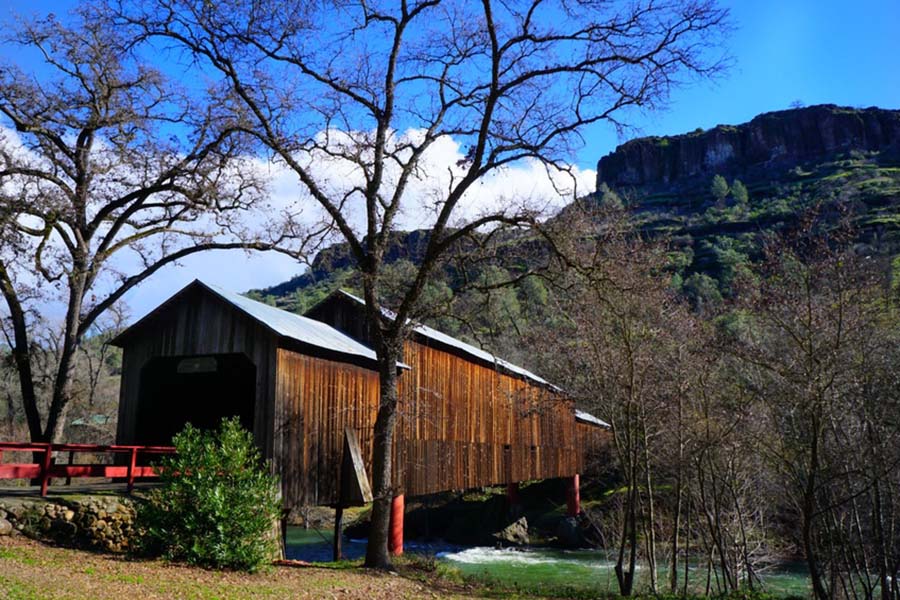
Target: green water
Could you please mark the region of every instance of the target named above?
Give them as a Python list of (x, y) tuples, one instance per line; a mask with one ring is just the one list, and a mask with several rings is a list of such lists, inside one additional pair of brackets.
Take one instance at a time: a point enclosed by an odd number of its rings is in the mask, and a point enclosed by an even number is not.
[[(617, 591), (613, 563), (605, 552), (600, 550), (561, 550), (545, 548), (513, 549), (502, 549), (487, 547), (461, 547), (443, 543), (428, 544), (406, 542), (405, 552), (436, 556), (440, 560), (455, 567), (465, 575), (506, 587), (535, 592), (570, 590), (577, 593)], [(331, 530), (305, 530), (293, 527), (288, 529), (287, 557), (314, 562), (326, 562), (332, 559)], [(801, 566), (793, 565), (770, 570), (762, 576), (766, 590), (777, 595), (808, 597), (810, 589), (809, 583)], [(366, 546), (365, 540), (343, 540), (344, 557), (349, 560), (364, 557)], [(692, 591), (702, 592), (705, 584), (706, 571), (695, 570), (691, 573)], [(646, 589), (648, 585), (648, 573), (639, 567), (636, 585), (638, 589)], [(661, 587), (666, 587), (668, 580), (666, 570), (661, 568), (659, 578)]]
[[(576, 550), (572, 551), (540, 548), (522, 550), (476, 547), (454, 552), (443, 552), (439, 554), (440, 558), (458, 568), (463, 574), (487, 581), (496, 582), (509, 587), (518, 587), (524, 590), (539, 590), (569, 589), (575, 591), (615, 592), (618, 588), (615, 578), (614, 563), (605, 552), (598, 550)], [(808, 596), (810, 589), (808, 579), (800, 566), (785, 566), (767, 571), (762, 577), (766, 591), (783, 596)], [(704, 592), (706, 569), (692, 571), (690, 589), (697, 593)], [(649, 572), (638, 567), (636, 585), (637, 590), (647, 590), (649, 586)], [(662, 589), (668, 585), (668, 574), (666, 569), (659, 569), (659, 584)]]

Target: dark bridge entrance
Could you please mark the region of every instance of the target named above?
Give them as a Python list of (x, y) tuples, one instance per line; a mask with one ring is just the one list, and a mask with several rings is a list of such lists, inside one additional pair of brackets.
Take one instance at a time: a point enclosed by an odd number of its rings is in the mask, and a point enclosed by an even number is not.
[(256, 366), (244, 354), (218, 354), (212, 355), (181, 357), (158, 357), (150, 360), (141, 370), (139, 400), (135, 436), (136, 443), (144, 445), (170, 445), (173, 436), (189, 423), (200, 429), (214, 429), (224, 417), (238, 416), (244, 428), (253, 431), (256, 373)]

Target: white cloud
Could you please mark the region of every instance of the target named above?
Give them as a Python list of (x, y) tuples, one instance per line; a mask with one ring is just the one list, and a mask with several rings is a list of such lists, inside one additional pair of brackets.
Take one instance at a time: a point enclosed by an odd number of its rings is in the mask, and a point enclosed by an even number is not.
[[(594, 191), (595, 172), (572, 166), (568, 172), (548, 168), (538, 160), (526, 160), (496, 170), (483, 177), (469, 190), (454, 211), (454, 222), (462, 223), (482, 214), (525, 206), (546, 216), (554, 213), (577, 197)], [(444, 137), (435, 142), (421, 157), (417, 175), (410, 179), (401, 211), (396, 222), (396, 228), (405, 230), (430, 228), (450, 186), (465, 175), (465, 153), (456, 139)], [(317, 151), (297, 158), (316, 178), (319, 185), (335, 197), (348, 193), (356, 186), (362, 186), (364, 181), (357, 165)], [(313, 207), (294, 176), (282, 166), (260, 164), (270, 176), (276, 205), (287, 207), (298, 202), (305, 205), (308, 219), (320, 218), (325, 214), (318, 206)], [(369, 134), (330, 131), (327, 135), (328, 146), (347, 150), (364, 141)], [(345, 207), (344, 213), (357, 232), (364, 231), (365, 208), (358, 194)], [(385, 178), (389, 191), (399, 178), (399, 167), (389, 162)], [(396, 144), (419, 140), (420, 130), (411, 129), (396, 137)], [(326, 143), (326, 136), (322, 133), (319, 142)]]
[[(192, 256), (175, 265), (163, 268), (143, 284), (124, 297), (135, 318), (147, 312), (193, 279), (200, 278), (235, 291), (266, 287), (280, 283), (301, 273), (305, 267), (294, 259), (275, 253), (248, 253), (241, 251), (216, 251)], [(545, 166), (537, 161), (523, 161), (488, 174), (467, 192), (454, 214), (454, 223), (465, 222), (481, 214), (526, 205), (548, 216), (575, 198), (593, 191), (595, 172), (572, 167), (569, 173), (555, 172), (549, 175)], [(423, 156), (418, 176), (411, 180), (406, 193), (406, 200), (395, 227), (408, 230), (430, 227), (440, 207), (439, 203), (452, 181), (462, 176), (465, 154), (459, 143), (448, 137), (435, 143)], [(278, 222), (282, 212), (290, 212), (302, 223), (313, 224), (326, 217), (324, 210), (308, 196), (295, 174), (281, 165), (254, 158), (249, 163), (269, 182), (268, 197), (264, 204), (245, 216), (243, 224), (249, 229), (267, 228)], [(330, 192), (344, 192), (363, 182), (358, 170), (344, 162), (320, 153), (299, 157)], [(358, 231), (363, 231), (365, 211), (359, 199), (345, 208), (348, 218)], [(123, 255), (117, 259), (116, 266), (124, 272), (137, 267), (136, 257)], [(346, 144), (354, 142), (353, 135), (331, 131), (332, 140)], [(397, 138), (399, 142), (416, 138), (421, 132), (410, 130)], [(387, 173), (388, 182), (396, 182), (399, 172), (395, 168)], [(16, 136), (7, 141), (19, 142)]]

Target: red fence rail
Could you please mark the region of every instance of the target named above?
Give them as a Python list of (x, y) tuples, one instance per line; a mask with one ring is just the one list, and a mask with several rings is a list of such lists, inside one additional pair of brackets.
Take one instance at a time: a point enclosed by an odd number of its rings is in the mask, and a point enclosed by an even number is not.
[[(176, 448), (164, 446), (141, 446), (31, 443), (0, 442), (0, 479), (24, 479), (39, 480), (41, 489), (41, 495), (45, 497), (52, 478), (66, 478), (68, 484), (72, 478), (85, 477), (117, 478), (126, 480), (128, 492), (132, 491), (135, 479), (154, 478), (157, 474), (153, 466), (137, 465), (139, 456), (174, 454)], [(128, 464), (72, 464), (77, 453), (88, 454), (128, 455)], [(41, 463), (2, 463), (3, 452), (28, 452), (34, 454), (42, 454)], [(64, 453), (69, 452), (68, 464), (55, 464), (54, 453)]]

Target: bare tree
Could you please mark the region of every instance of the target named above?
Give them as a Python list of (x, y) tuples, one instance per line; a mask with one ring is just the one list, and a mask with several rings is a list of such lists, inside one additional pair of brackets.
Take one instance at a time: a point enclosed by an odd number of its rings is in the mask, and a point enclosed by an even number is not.
[[(627, 596), (634, 593), (639, 562), (646, 562), (650, 591), (659, 592), (660, 549), (665, 520), (662, 509), (671, 507), (670, 568), (676, 573), (683, 491), (686, 486), (688, 459), (684, 456), (689, 442), (682, 436), (688, 431), (685, 398), (692, 389), (694, 358), (702, 341), (698, 323), (670, 289), (667, 275), (659, 269), (666, 263), (665, 244), (644, 242), (630, 227), (626, 214), (615, 208), (601, 208), (595, 213), (587, 212), (588, 228), (579, 223), (575, 207), (567, 216), (543, 230), (563, 264), (557, 277), (552, 278), (553, 303), (560, 318), (535, 334), (540, 337), (556, 380), (583, 405), (611, 425), (615, 462), (621, 481), (615, 571), (620, 593)], [(674, 502), (660, 491), (663, 487), (675, 489)], [(670, 579), (670, 589), (678, 582)]]
[[(517, 204), (475, 215), (466, 215), (467, 198), (487, 175), (525, 160), (541, 161), (550, 172), (567, 171), (565, 163), (586, 127), (603, 121), (620, 125), (626, 107), (653, 108), (665, 101), (671, 87), (683, 77), (713, 75), (723, 66), (714, 50), (725, 27), (726, 13), (709, 0), (664, 2), (538, 1), (509, 3), (452, 1), (304, 3), (287, 9), (278, 0), (240, 0), (224, 3), (184, 0), (139, 3), (120, 0), (111, 4), (119, 22), (135, 27), (137, 39), (158, 40), (160, 36), (188, 49), (206, 72), (217, 72), (250, 121), (246, 127), (298, 176), (310, 198), (324, 211), (325, 220), (349, 246), (363, 277), (364, 296), (379, 364), (381, 398), (374, 434), (373, 491), (375, 498), (366, 565), (382, 569), (391, 566), (386, 544), (390, 502), (393, 492), (391, 453), (397, 404), (397, 361), (401, 359), (402, 343), (423, 291), (448, 250), (467, 235), (486, 228), (518, 225), (534, 219), (534, 211)], [(429, 235), (415, 274), (394, 307), (395, 318), (385, 319), (380, 298), (386, 250), (403, 211), (430, 214)], [(445, 172), (425, 172), (428, 150), (449, 139), (462, 145), (466, 156)], [(340, 167), (341, 177), (314, 168), (310, 157), (323, 158)]]
[(892, 489), (900, 459), (896, 452), (898, 435), (896, 385), (889, 383), (895, 377), (897, 365), (896, 320), (882, 286), (882, 270), (873, 260), (855, 255), (849, 247), (850, 232), (842, 230), (826, 235), (814, 228), (815, 220), (795, 237), (770, 247), (764, 281), (756, 293), (744, 295), (743, 303), (750, 317), (745, 327), (738, 328), (733, 352), (740, 358), (746, 386), (765, 410), (766, 444), (761, 446), (787, 503), (781, 510), (797, 518), (796, 540), (806, 559), (816, 598), (871, 596), (878, 585), (884, 598), (896, 598), (897, 551), (896, 512)]
[[(81, 341), (124, 294), (165, 266), (203, 250), (244, 248), (289, 250), (295, 230), (271, 228), (265, 238), (253, 237), (250, 228), (240, 222), (263, 189), (253, 167), (240, 159), (248, 153), (246, 138), (214, 105), (198, 106), (129, 51), (124, 32), (117, 32), (82, 10), (68, 27), (52, 18), (21, 25), (10, 41), (42, 56), (44, 65), (31, 75), (10, 64), (0, 70), (0, 289), (6, 304), (5, 326), (32, 441), (58, 441), (62, 436), (73, 391), (73, 374)], [(41, 411), (36, 388), (35, 345), (54, 306), (59, 307), (62, 321), (47, 410)]]

